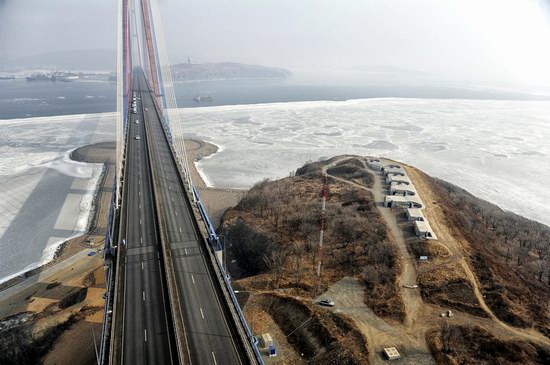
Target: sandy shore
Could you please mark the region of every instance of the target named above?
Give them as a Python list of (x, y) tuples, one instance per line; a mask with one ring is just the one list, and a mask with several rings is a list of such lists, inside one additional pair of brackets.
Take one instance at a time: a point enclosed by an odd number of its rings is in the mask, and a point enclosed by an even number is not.
[[(59, 247), (53, 260), (20, 276), (0, 284), (0, 291), (22, 282), (65, 260), (87, 248), (101, 249), (104, 239), (112, 194), (112, 183), (115, 171), (114, 162), (114, 142), (105, 142), (86, 146), (76, 149), (71, 155), (71, 159), (81, 162), (96, 163), (104, 163), (104, 168), (94, 198), (94, 206), (87, 233), (68, 240)], [(214, 187), (208, 187), (201, 177), (194, 163), (219, 151), (215, 144), (193, 139), (185, 141), (191, 174), (193, 182), (198, 189), (202, 201), (211, 218), (213, 225), (217, 227), (225, 210), (236, 205), (245, 193), (245, 190)]]
[[(102, 296), (105, 291), (103, 277), (103, 261), (101, 255), (112, 194), (112, 186), (115, 170), (114, 159), (115, 155), (114, 142), (90, 145), (79, 148), (70, 155), (75, 161), (104, 164), (103, 172), (94, 197), (93, 209), (87, 233), (67, 241), (60, 246), (54, 259), (50, 262), (21, 276), (2, 284), (0, 290), (12, 287), (11, 291), (0, 297), (0, 319), (27, 311), (36, 313), (38, 317), (33, 322), (33, 326), (43, 331), (67, 323), (69, 316), (76, 316), (80, 319), (65, 331), (53, 345), (50, 351), (42, 359), (45, 364), (67, 364), (71, 363), (92, 364), (96, 362), (91, 331), (92, 326), (97, 340), (100, 336), (104, 301)], [(197, 187), (204, 205), (211, 215), (213, 224), (217, 226), (223, 213), (227, 208), (236, 205), (246, 191), (240, 190), (217, 188), (209, 188), (202, 179), (194, 163), (217, 152), (218, 146), (198, 140), (187, 140), (186, 144), (192, 180)], [(63, 309), (57, 307), (67, 296), (82, 288), (87, 288), (87, 294), (80, 303)], [(91, 257), (86, 254), (91, 250), (99, 253)], [(54, 284), (57, 289), (50, 289)], [(45, 315), (50, 319), (44, 320)], [(90, 277), (94, 278), (90, 283)]]
[(217, 227), (225, 210), (236, 205), (244, 195), (247, 190), (237, 189), (233, 189), (221, 187), (208, 187), (201, 177), (196, 167), (195, 163), (206, 157), (213, 155), (219, 150), (216, 145), (203, 141), (191, 139), (193, 140), (186, 140), (185, 144), (188, 157), (191, 176), (194, 184), (199, 191), (200, 197), (203, 204), (209, 215), (214, 226)]
[(76, 149), (71, 155), (71, 159), (81, 162), (94, 163), (104, 163), (103, 170), (95, 192), (93, 206), (86, 233), (70, 239), (66, 241), (59, 246), (53, 259), (49, 262), (12, 279), (0, 284), (0, 291), (24, 281), (28, 278), (39, 274), (47, 269), (87, 248), (101, 248), (106, 230), (107, 220), (114, 170), (113, 164), (114, 160), (114, 143), (100, 143)]

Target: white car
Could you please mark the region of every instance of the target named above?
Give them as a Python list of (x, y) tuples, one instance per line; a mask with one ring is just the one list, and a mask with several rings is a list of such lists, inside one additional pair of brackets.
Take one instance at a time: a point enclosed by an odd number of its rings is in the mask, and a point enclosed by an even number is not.
[(137, 118), (135, 121), (136, 124), (139, 124), (139, 120)]
[(319, 304), (325, 306), (329, 306), (331, 307), (335, 305), (334, 301), (331, 300), (326, 298), (325, 299), (321, 299), (319, 302)]
[(140, 140), (140, 136), (138, 135), (136, 135), (135, 138), (136, 140)]

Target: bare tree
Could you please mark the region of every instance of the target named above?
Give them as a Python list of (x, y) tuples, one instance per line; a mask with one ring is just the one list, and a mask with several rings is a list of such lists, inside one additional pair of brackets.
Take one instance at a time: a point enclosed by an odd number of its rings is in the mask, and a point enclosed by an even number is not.
[(538, 280), (542, 282), (542, 280), (544, 273), (546, 270), (547, 262), (545, 262), (545, 260), (538, 259), (535, 264), (536, 271), (537, 269)]
[(280, 249), (275, 249), (268, 254), (264, 254), (263, 259), (266, 265), (272, 272), (273, 278), (274, 287), (278, 287), (281, 278), (282, 278), (284, 271), (284, 265), (287, 259), (287, 255), (286, 252)]
[(550, 238), (546, 237), (544, 238), (540, 236), (539, 236), (535, 244), (535, 251), (538, 255), (540, 260), (544, 260), (550, 253)]
[(526, 258), (527, 258), (530, 248), (530, 247), (526, 245), (522, 245), (520, 242), (520, 245), (515, 247), (516, 261), (517, 266), (522, 266), (524, 263)]
[(306, 247), (305, 243), (301, 242), (294, 242), (292, 249), (292, 251), (294, 255), (295, 260), (294, 265), (294, 273), (297, 287), (298, 286), (300, 286), (302, 278), (302, 264), (304, 256), (306, 251)]

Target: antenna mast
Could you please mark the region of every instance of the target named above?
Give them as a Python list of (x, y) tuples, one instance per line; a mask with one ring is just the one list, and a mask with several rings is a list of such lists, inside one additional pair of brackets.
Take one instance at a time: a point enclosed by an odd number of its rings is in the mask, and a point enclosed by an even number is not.
[(318, 256), (317, 275), (317, 292), (320, 293), (321, 285), (321, 273), (323, 254), (323, 242), (324, 232), (326, 224), (326, 201), (328, 194), (328, 180), (326, 174), (322, 174), (323, 181), (322, 198), (322, 206), (320, 220), (320, 225), (319, 248)]

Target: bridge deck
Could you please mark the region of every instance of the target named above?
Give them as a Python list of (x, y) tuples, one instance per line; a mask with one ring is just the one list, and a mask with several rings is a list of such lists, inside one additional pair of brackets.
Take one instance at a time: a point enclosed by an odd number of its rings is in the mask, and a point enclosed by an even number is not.
[[(124, 296), (122, 350), (122, 363), (127, 364), (167, 364), (178, 363), (177, 356), (173, 350), (174, 342), (171, 325), (169, 321), (169, 309), (166, 303), (166, 295), (160, 251), (154, 206), (150, 164), (143, 120), (143, 110), (140, 106), (144, 98), (142, 94), (138, 102), (138, 114), (130, 114), (127, 139), (125, 191), (124, 197), (126, 216), (125, 246), (120, 247), (123, 260), (122, 270), (124, 274)], [(139, 124), (134, 123), (136, 119), (140, 120)], [(139, 140), (135, 139), (137, 135), (141, 136)], [(142, 93), (137, 89), (138, 96)]]
[[(209, 259), (206, 245), (199, 232), (188, 198), (169, 144), (155, 108), (152, 94), (143, 91), (141, 101), (145, 110), (144, 121), (147, 130), (146, 134), (150, 151), (155, 184), (154, 189), (160, 208), (159, 217), (166, 228), (166, 233), (176, 274), (176, 283), (179, 295), (182, 318), (184, 324), (190, 360), (192, 364), (241, 364), (245, 362), (241, 356), (240, 339), (226, 319), (230, 317), (223, 304), (212, 278), (214, 274), (208, 264)], [(140, 83), (142, 90), (146, 87), (144, 76), (140, 74)]]

